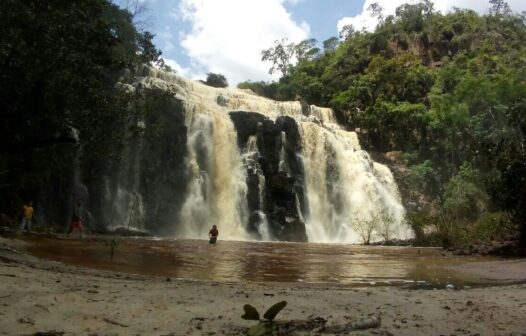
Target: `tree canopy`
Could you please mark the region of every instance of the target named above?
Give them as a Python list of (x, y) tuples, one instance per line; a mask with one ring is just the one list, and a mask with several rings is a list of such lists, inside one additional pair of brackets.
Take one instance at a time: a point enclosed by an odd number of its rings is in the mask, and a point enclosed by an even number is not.
[[(278, 82), (268, 83), (241, 82), (240, 87), (251, 88), (257, 93), (279, 100), (293, 100), (299, 97), (309, 103), (334, 108), (349, 129), (361, 129), (360, 138), (366, 149), (377, 152), (402, 151), (405, 164), (412, 170), (426, 173), (415, 180), (410, 173), (401, 184), (413, 189), (428, 185), (420, 193), (408, 192), (421, 198), (423, 193), (432, 206), (427, 209), (433, 213), (448, 213), (458, 221), (467, 219), (473, 224), (486, 213), (503, 211), (512, 213), (516, 222), (522, 225), (523, 246), (526, 246), (526, 195), (518, 190), (526, 190), (526, 143), (524, 138), (526, 109), (526, 13), (513, 13), (504, 0), (490, 0), (491, 12), (482, 16), (471, 10), (456, 8), (446, 15), (435, 11), (431, 0), (398, 6), (394, 15), (384, 16), (382, 8), (375, 3), (368, 8), (380, 20), (374, 32), (357, 31), (351, 26), (345, 27), (337, 44), (330, 38), (313, 57), (292, 53), (298, 45), (277, 42), (272, 48), (263, 51), (263, 60), (272, 62), (271, 71), (278, 70), (283, 74)], [(484, 199), (484, 208), (478, 203)], [(309, 44), (311, 50), (317, 46)], [(455, 192), (460, 188), (464, 193)]]
[(79, 155), (83, 157), (84, 168), (87, 176), (96, 176), (96, 169), (103, 163), (118, 159), (123, 143), (126, 127), (132, 117), (129, 107), (130, 95), (116, 86), (117, 81), (123, 80), (124, 70), (132, 70), (141, 64), (159, 63), (161, 53), (152, 43), (153, 35), (146, 31), (140, 31), (133, 25), (131, 13), (105, 0), (67, 1), (50, 1), (38, 0), (30, 1), (4, 0), (0, 5), (0, 126), (0, 167), (3, 191), (0, 203), (8, 202), (8, 191), (25, 190), (31, 193), (69, 174)]

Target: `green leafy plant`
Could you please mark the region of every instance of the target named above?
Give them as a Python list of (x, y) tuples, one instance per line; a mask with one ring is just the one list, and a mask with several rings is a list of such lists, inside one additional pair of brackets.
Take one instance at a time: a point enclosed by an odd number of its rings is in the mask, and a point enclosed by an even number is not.
[(259, 321), (260, 323), (250, 328), (247, 333), (250, 336), (259, 336), (272, 335), (278, 326), (273, 322), (278, 313), (287, 305), (287, 301), (280, 301), (269, 308), (264, 314), (262, 319), (260, 319), (260, 315), (256, 308), (249, 304), (243, 305), (244, 313), (241, 317), (242, 319)]

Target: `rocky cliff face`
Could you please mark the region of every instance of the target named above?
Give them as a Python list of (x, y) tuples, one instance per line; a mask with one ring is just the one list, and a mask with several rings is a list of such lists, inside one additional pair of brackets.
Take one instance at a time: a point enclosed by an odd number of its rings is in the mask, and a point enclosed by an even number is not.
[(128, 227), (138, 230), (145, 230), (160, 234), (172, 234), (174, 230), (173, 223), (177, 220), (187, 187), (185, 162), (187, 154), (187, 128), (185, 124), (184, 108), (180, 100), (172, 97), (160, 96), (153, 91), (140, 93), (155, 98), (155, 104), (140, 122), (145, 125), (130, 133), (124, 149), (122, 164), (118, 167), (107, 168), (105, 176), (98, 180), (99, 185), (90, 185), (89, 207), (93, 215), (92, 223), (95, 229), (101, 230), (108, 229), (112, 230), (118, 227)]
[(277, 102), (256, 95), (251, 92), (229, 88), (214, 88), (154, 69), (140, 69), (133, 85), (123, 84), (123, 88), (142, 99), (135, 119), (131, 121), (122, 162), (118, 167), (106, 167), (90, 179), (85, 179), (80, 168), (74, 173), (75, 187), (88, 201), (86, 205), (92, 215), (91, 227), (111, 230), (122, 227), (181, 238), (206, 238), (212, 224), (218, 225), (221, 239), (243, 239), (359, 243), (361, 226), (376, 222), (382, 216), (389, 219), (388, 225), (377, 229), (372, 240), (381, 239), (381, 232), (386, 232), (394, 238), (406, 238), (412, 234), (404, 221), (404, 211), (391, 173), (388, 168), (373, 161), (361, 148), (356, 134), (341, 127), (334, 111), (299, 102)]

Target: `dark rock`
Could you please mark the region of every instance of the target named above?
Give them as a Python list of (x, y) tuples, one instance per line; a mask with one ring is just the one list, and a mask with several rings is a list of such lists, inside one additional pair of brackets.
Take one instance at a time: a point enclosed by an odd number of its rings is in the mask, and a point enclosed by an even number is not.
[[(303, 222), (296, 203), (300, 202), (300, 211), (305, 212), (304, 196), (303, 165), (298, 154), (301, 149), (301, 140), (297, 124), (293, 118), (286, 116), (279, 117), (275, 122), (258, 113), (237, 111), (230, 113), (238, 135), (238, 144), (241, 150), (245, 150), (246, 144), (250, 136), (257, 136), (257, 152), (245, 158), (245, 166), (247, 170), (247, 181), (248, 191), (247, 200), (250, 213), (248, 226), (248, 231), (258, 237), (258, 228), (262, 220), (262, 212), (266, 215), (272, 236), (278, 240), (297, 241), (307, 241), (305, 226)], [(264, 193), (264, 199), (259, 198)], [(263, 180), (263, 176), (265, 183), (261, 185)]]
[(258, 125), (263, 122), (266, 118), (264, 115), (254, 112), (234, 111), (230, 112), (230, 116), (235, 126), (238, 137), (238, 144), (239, 148), (244, 149), (250, 135), (256, 135), (257, 133)]
[(113, 232), (113, 234), (121, 236), (128, 236), (143, 237), (147, 237), (152, 236), (150, 233), (142, 231), (135, 230), (123, 227), (118, 227), (120, 228), (116, 228)]

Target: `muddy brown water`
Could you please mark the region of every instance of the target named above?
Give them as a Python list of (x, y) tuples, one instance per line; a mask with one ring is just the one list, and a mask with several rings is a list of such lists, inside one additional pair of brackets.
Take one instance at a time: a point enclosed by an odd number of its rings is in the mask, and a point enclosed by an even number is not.
[(147, 238), (116, 238), (117, 245), (113, 259), (110, 258), (110, 249), (107, 245), (108, 238), (87, 238), (81, 239), (28, 236), (23, 239), (30, 243), (27, 247), (28, 252), (36, 256), (78, 266), (136, 274), (163, 276), (175, 278), (235, 282), (293, 282), (307, 284), (320, 284), (354, 286), (398, 285), (421, 288), (439, 288), (450, 284), (456, 287), (495, 284), (499, 281), (484, 279), (459, 271), (462, 267), (450, 267), (475, 262), (498, 260), (493, 257), (472, 256), (468, 257), (445, 256), (439, 248), (385, 247), (333, 244), (269, 242), (220, 241), (215, 245), (210, 245), (206, 240), (178, 240)]

